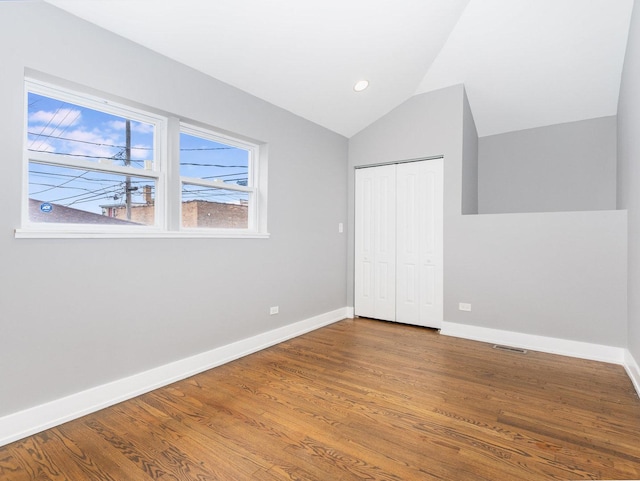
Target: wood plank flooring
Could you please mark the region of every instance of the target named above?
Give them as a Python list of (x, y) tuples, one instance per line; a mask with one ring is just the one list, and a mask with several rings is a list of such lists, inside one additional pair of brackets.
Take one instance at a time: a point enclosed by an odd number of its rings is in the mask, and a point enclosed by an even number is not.
[(147, 480), (302, 480), (325, 481), (375, 480), (523, 480), (640, 479), (640, 402), (623, 368), (619, 366), (533, 352), (522, 354), (497, 351), (486, 344), (445, 337), (432, 330), (357, 318), (335, 324), (99, 412), (0, 448), (0, 481)]

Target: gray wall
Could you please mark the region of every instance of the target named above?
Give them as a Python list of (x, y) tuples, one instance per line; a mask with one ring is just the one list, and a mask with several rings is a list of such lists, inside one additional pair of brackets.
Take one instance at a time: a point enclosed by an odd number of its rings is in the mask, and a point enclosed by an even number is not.
[[(621, 347), (626, 346), (626, 215), (619, 211), (486, 215), (461, 215), (463, 144), (474, 146), (468, 137), (471, 129), (462, 86), (458, 86), (414, 97), (351, 139), (349, 145), (350, 224), (353, 228), (353, 166), (406, 158), (444, 154), (445, 175), (444, 258), (444, 321), (523, 333)], [(458, 311), (458, 302), (472, 303), (472, 312)], [(349, 267), (353, 268), (353, 235), (349, 240)], [(353, 305), (353, 277), (349, 277), (349, 302)]]
[[(0, 56), (3, 65), (0, 80), (0, 143), (4, 149), (0, 180), (0, 241), (2, 288), (0, 292), (0, 409), (1, 416), (301, 320), (346, 306), (346, 235), (338, 233), (338, 222), (346, 222), (347, 183), (345, 173), (348, 149), (347, 139), (40, 2), (0, 2)], [(269, 239), (15, 239), (13, 231), (20, 223), (23, 121), (23, 81), (26, 67), (267, 143), (269, 151)], [(280, 315), (268, 316), (271, 305), (280, 305)]]
[[(521, 333), (621, 347), (626, 347), (626, 213), (622, 211), (503, 214), (464, 216), (454, 243), (446, 246), (457, 253), (448, 257), (445, 273), (449, 290), (445, 298), (446, 317), (448, 321)], [(457, 302), (469, 302), (473, 307), (471, 313), (457, 310)]]
[(616, 117), (612, 116), (532, 129), (479, 138), (479, 213), (548, 212), (616, 209)]
[(479, 141), (476, 127), (472, 112), (465, 91), (463, 102), (463, 131), (462, 186), (462, 214), (478, 214), (478, 155)]
[(623, 73), (618, 109), (618, 204), (620, 208), (627, 209), (628, 215), (628, 346), (637, 363), (640, 362), (640, 138), (638, 134), (640, 130), (640, 3), (636, 0), (634, 6)]

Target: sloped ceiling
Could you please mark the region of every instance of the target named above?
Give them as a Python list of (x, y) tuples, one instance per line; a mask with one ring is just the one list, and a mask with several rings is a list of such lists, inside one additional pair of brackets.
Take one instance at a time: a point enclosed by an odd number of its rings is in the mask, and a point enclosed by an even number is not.
[[(213, 0), (45, 0), (64, 10), (348, 137), (353, 135), (414, 95), (464, 82), (480, 136), (615, 114), (633, 0)], [(359, 79), (369, 79), (369, 89), (356, 94), (352, 86)]]
[(446, 43), (416, 91), (424, 92), (464, 82), (480, 136), (488, 135), (616, 114), (619, 90), (633, 2), (624, 0), (472, 0), (451, 33)]

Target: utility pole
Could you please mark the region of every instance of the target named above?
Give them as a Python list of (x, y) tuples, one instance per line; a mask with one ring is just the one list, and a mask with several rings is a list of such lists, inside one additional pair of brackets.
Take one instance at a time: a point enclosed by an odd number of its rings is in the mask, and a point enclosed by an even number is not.
[[(125, 155), (125, 166), (129, 167), (131, 163), (131, 129), (130, 120), (126, 119), (126, 132)], [(129, 175), (127, 175), (125, 185), (125, 196), (126, 216), (127, 220), (131, 220), (131, 179)]]

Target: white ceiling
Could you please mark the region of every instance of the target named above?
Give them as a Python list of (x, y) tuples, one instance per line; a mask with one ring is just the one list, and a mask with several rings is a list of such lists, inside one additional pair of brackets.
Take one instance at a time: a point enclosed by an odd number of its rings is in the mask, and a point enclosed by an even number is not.
[[(45, 0), (62, 9), (348, 137), (353, 135), (414, 95), (464, 82), (480, 136), (615, 114), (633, 0), (109, 0)], [(353, 92), (353, 84), (364, 77), (370, 81), (370, 87), (362, 93)]]
[(616, 114), (621, 76), (633, 2), (625, 0), (472, 0), (458, 22), (436, 60), (430, 66), (417, 91), (424, 92), (464, 82), (480, 136), (488, 135)]

